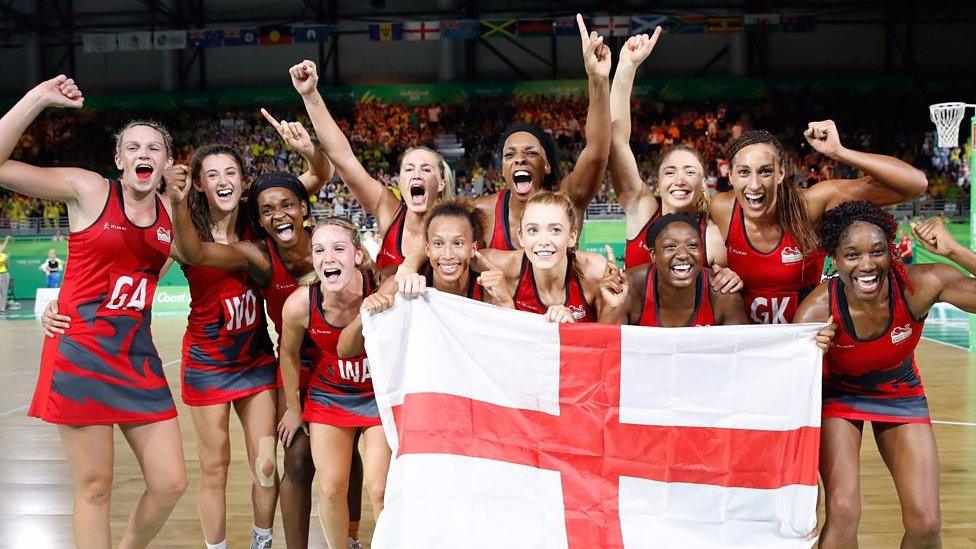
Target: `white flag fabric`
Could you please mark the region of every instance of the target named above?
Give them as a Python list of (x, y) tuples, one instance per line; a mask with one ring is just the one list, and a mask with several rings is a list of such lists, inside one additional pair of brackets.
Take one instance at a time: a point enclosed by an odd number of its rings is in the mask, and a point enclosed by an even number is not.
[(597, 16), (592, 19), (591, 31), (595, 31), (604, 36), (629, 36), (631, 27), (631, 16)]
[(405, 40), (410, 41), (422, 41), (437, 40), (441, 39), (440, 21), (405, 21), (403, 27), (403, 35)]
[(383, 548), (446, 547), (485, 548), (510, 547), (564, 548), (621, 547), (811, 547), (815, 541), (820, 412), (821, 354), (814, 341), (819, 325), (777, 325), (663, 329), (546, 323), (540, 315), (511, 311), (430, 290), (423, 299), (399, 299), (391, 310), (375, 315), (364, 314), (364, 331), (376, 397), (393, 456), (383, 510), (374, 533), (374, 545)]
[(139, 31), (135, 32), (118, 33), (117, 38), (119, 51), (135, 51), (150, 50), (152, 47), (152, 33), (148, 31)]
[(82, 33), (83, 53), (105, 53), (117, 51), (118, 47), (116, 39), (116, 34), (98, 33)]
[(187, 34), (185, 30), (167, 30), (165, 31), (155, 31), (153, 34), (153, 50), (159, 50), (185, 49), (187, 46)]

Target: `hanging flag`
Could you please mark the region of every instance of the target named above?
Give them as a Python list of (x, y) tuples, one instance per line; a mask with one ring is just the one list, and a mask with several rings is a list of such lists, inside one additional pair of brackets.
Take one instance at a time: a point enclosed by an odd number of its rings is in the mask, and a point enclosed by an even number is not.
[(523, 37), (549, 37), (553, 35), (553, 20), (518, 20), (516, 27), (518, 36)]
[(222, 44), (225, 46), (239, 46), (256, 45), (258, 42), (258, 28), (232, 28), (223, 30), (223, 39)]
[(385, 507), (377, 522), (373, 542), (377, 547), (494, 549), (511, 547), (568, 548), (708, 547), (713, 548), (808, 548), (816, 544), (817, 461), (820, 442), (822, 358), (814, 340), (820, 325), (732, 326), (697, 328), (665, 328), (545, 323), (544, 317), (490, 306), (462, 297), (429, 290), (424, 299), (397, 299), (393, 309), (374, 315), (363, 314), (366, 349), (382, 425), (393, 456), (387, 479)]
[(218, 47), (222, 45), (223, 41), (223, 31), (219, 29), (194, 29), (188, 31), (188, 45), (194, 47)]
[[(579, 36), (579, 31), (577, 22), (575, 16), (567, 16), (565, 17), (559, 17), (553, 20), (554, 31), (557, 36)], [(592, 22), (591, 18), (584, 16), (584, 21), (588, 29)]]
[(325, 42), (328, 38), (328, 25), (294, 25), (292, 28), (292, 33), (295, 42)]
[(293, 44), (292, 27), (283, 25), (272, 25), (270, 26), (263, 26), (259, 28), (259, 44), (263, 46), (272, 46)]
[(780, 27), (783, 32), (812, 32), (817, 30), (817, 18), (815, 15), (795, 14), (782, 14), (780, 21)]
[(153, 32), (153, 50), (164, 50), (185, 49), (187, 46), (187, 34), (185, 30), (170, 30), (166, 31), (157, 31)]
[(138, 31), (136, 32), (126, 32), (117, 34), (118, 51), (139, 51), (150, 50), (152, 47), (152, 32), (148, 31)]
[(370, 41), (398, 41), (404, 39), (404, 27), (403, 23), (382, 22), (384, 23), (374, 23), (368, 25)]
[(777, 30), (780, 24), (780, 14), (776, 13), (760, 13), (758, 14), (748, 14), (744, 15), (744, 25), (750, 27), (765, 28), (771, 30)]
[(485, 39), (494, 38), (514, 38), (516, 29), (516, 20), (512, 19), (506, 20), (480, 20), (481, 38)]
[(117, 34), (95, 33), (82, 33), (83, 53), (101, 53), (114, 52), (118, 50), (117, 38)]
[(440, 33), (440, 21), (405, 21), (403, 31), (405, 40), (412, 41), (423, 41), (438, 40), (441, 38)]
[(480, 27), (478, 20), (464, 19), (466, 20), (447, 20), (441, 21), (441, 35), (443, 39), (462, 40), (478, 39)]
[(630, 24), (631, 16), (602, 16), (594, 17), (592, 24), (588, 29), (591, 31), (595, 31), (604, 36), (627, 36), (630, 31), (631, 22)]
[(670, 16), (668, 28), (669, 32), (677, 34), (693, 34), (702, 33), (706, 31), (705, 16), (701, 15), (677, 15), (675, 16)]
[(662, 31), (668, 31), (669, 20), (668, 16), (655, 14), (644, 14), (646, 15), (632, 16), (630, 19), (630, 35), (645, 34), (651, 35), (658, 26), (662, 27)]
[(707, 32), (712, 33), (729, 34), (742, 32), (743, 17), (739, 16), (723, 16), (721, 17), (707, 17), (706, 22)]

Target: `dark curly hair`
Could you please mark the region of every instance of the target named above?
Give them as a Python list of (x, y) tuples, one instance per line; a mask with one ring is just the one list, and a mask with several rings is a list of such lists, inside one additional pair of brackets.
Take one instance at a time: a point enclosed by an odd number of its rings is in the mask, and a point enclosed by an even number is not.
[(843, 238), (852, 224), (859, 221), (869, 223), (881, 229), (885, 235), (889, 256), (891, 268), (897, 278), (909, 291), (913, 291), (913, 287), (908, 277), (894, 241), (898, 230), (898, 222), (891, 214), (873, 203), (866, 200), (845, 202), (825, 212), (821, 221), (818, 233), (821, 245), (829, 255), (834, 256)]
[(550, 168), (550, 173), (546, 174), (541, 186), (542, 190), (558, 191), (561, 180), (560, 160), (558, 146), (551, 134), (538, 125), (527, 123), (513, 123), (506, 128), (500, 139), (498, 147), (500, 151), (504, 151), (505, 142), (513, 133), (524, 132), (531, 134), (540, 141)]
[(454, 217), (466, 220), (471, 224), (474, 242), (480, 244), (484, 240), (487, 224), (487, 215), (475, 205), (473, 200), (463, 197), (455, 197), (455, 198), (439, 200), (426, 215), (423, 222), (423, 227), (425, 239), (429, 238), (429, 230), (431, 222), (438, 217)]
[(808, 217), (803, 199), (797, 186), (792, 180), (792, 168), (784, 146), (776, 136), (766, 130), (748, 130), (737, 138), (730, 140), (726, 146), (726, 157), (734, 174), (735, 164), (735, 156), (745, 147), (755, 144), (768, 144), (775, 150), (780, 164), (783, 168), (785, 173), (778, 195), (776, 210), (779, 223), (792, 234), (804, 251), (810, 251), (817, 247), (817, 237), (814, 225)]

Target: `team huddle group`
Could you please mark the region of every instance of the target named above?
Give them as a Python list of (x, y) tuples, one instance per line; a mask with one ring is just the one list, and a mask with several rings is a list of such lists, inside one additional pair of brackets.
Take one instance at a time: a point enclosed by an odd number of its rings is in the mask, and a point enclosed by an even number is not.
[[(38, 114), (48, 107), (82, 107), (83, 96), (76, 83), (63, 75), (37, 85), (0, 120), (0, 185), (26, 195), (67, 203), (70, 228), (68, 265), (58, 303), (47, 311), (40, 374), (29, 415), (56, 424), (74, 479), (74, 536), (78, 547), (111, 547), (109, 510), (113, 473), (113, 425), (118, 424), (139, 462), (147, 486), (130, 517), (119, 547), (144, 547), (155, 536), (186, 489), (187, 479), (176, 410), (150, 330), (150, 309), (158, 279), (173, 260), (180, 264), (193, 297), (182, 349), (181, 386), (196, 435), (202, 477), (196, 498), (207, 548), (227, 547), (225, 485), (231, 456), (228, 428), (231, 407), (241, 420), (252, 475), (253, 547), (270, 547), (277, 502), (288, 547), (307, 547), (314, 474), (322, 529), (330, 547), (357, 547), (363, 483), (376, 513), (381, 513), (390, 454), (371, 387), (359, 311), (380, 314), (397, 299), (415, 298), (429, 288), (540, 315), (550, 322), (594, 322), (666, 327), (803, 322), (827, 323), (816, 337), (825, 359), (820, 469), (826, 496), (826, 521), (820, 532), (821, 547), (854, 547), (860, 514), (859, 451), (864, 420), (874, 422), (874, 434), (897, 487), (905, 529), (903, 548), (939, 546), (938, 456), (914, 353), (928, 309), (942, 301), (976, 313), (976, 284), (961, 272), (945, 265), (901, 265), (893, 244), (898, 224), (882, 207), (910, 200), (926, 190), (926, 175), (898, 159), (844, 148), (832, 121), (812, 122), (803, 136), (814, 149), (865, 174), (859, 179), (825, 181), (803, 191), (792, 184), (782, 144), (767, 131), (748, 131), (727, 144), (733, 190), (708, 198), (703, 185), (704, 169), (697, 151), (681, 146), (661, 153), (656, 183), (643, 183), (630, 147), (630, 96), (636, 71), (651, 52), (661, 32), (629, 38), (621, 49), (611, 87), (611, 51), (600, 36), (587, 31), (580, 20), (582, 51), (589, 87), (586, 144), (570, 173), (562, 174), (554, 138), (534, 125), (514, 124), (499, 139), (506, 190), (475, 201), (453, 197), (451, 170), (438, 153), (425, 147), (410, 148), (401, 156), (397, 195), (366, 172), (318, 92), (316, 64), (305, 60), (288, 70), (313, 126), (316, 145), (302, 124), (269, 119), (286, 143), (305, 156), (309, 170), (301, 175), (279, 172), (244, 181), (240, 152), (220, 143), (197, 149), (189, 166), (173, 166), (173, 142), (163, 125), (135, 120), (116, 134), (117, 181), (79, 168), (39, 168), (9, 159), (18, 140)], [(608, 173), (628, 226), (624, 269), (612, 257), (577, 250), (582, 214)], [(383, 243), (374, 263), (363, 249), (357, 227), (347, 218), (331, 217), (309, 224), (309, 197), (337, 174), (363, 207), (377, 218)], [(976, 273), (976, 256), (952, 240), (942, 221), (935, 218), (913, 228), (922, 245)], [(824, 257), (831, 257), (838, 275), (821, 282)], [(266, 312), (278, 332), (277, 357), (266, 327)], [(279, 444), (285, 453), (280, 478), (276, 465)]]

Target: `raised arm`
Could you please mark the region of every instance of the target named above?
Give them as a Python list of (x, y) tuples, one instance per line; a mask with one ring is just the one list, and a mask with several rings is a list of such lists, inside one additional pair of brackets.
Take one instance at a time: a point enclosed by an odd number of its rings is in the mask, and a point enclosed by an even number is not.
[(588, 33), (581, 15), (576, 14), (581, 37), (584, 64), (588, 78), (588, 90), (589, 102), (585, 130), (586, 143), (575, 163), (572, 172), (565, 176), (561, 183), (561, 189), (569, 193), (575, 206), (581, 211), (585, 210), (602, 185), (610, 152), (610, 117), (609, 98), (610, 94), (609, 75), (611, 64), (611, 52), (601, 36), (594, 32)]
[(930, 252), (951, 260), (958, 264), (971, 273), (976, 274), (976, 253), (960, 244), (953, 238), (946, 225), (943, 217), (934, 217), (922, 223), (912, 224), (913, 233), (924, 248)]
[(289, 72), (294, 86), (302, 98), (318, 139), (342, 180), (365, 210), (377, 217), (382, 228), (388, 227), (400, 205), (396, 197), (381, 183), (371, 176), (357, 159), (348, 140), (335, 122), (317, 88), (318, 75), (315, 63), (306, 60), (290, 68)]
[(96, 191), (106, 186), (103, 177), (93, 172), (75, 168), (40, 168), (9, 159), (21, 137), (28, 127), (43, 110), (48, 107), (79, 108), (83, 105), (84, 97), (74, 81), (61, 75), (36, 85), (0, 119), (0, 185), (22, 194), (42, 199), (62, 201), (72, 204), (81, 199), (85, 202), (98, 202), (99, 209), (105, 194)]
[(260, 112), (269, 123), (277, 132), (285, 144), (295, 150), (305, 159), (309, 169), (299, 175), (299, 179), (310, 196), (317, 194), (332, 178), (334, 174), (334, 168), (321, 146), (314, 145), (309, 134), (303, 125), (299, 122), (278, 121), (265, 109), (261, 107)]
[(813, 221), (818, 221), (824, 212), (844, 202), (865, 199), (881, 206), (897, 204), (914, 199), (926, 190), (928, 183), (924, 173), (899, 159), (889, 156), (851, 150), (841, 145), (838, 130), (832, 120), (811, 123), (803, 134), (807, 141), (816, 151), (833, 160), (844, 163), (864, 172), (866, 176), (851, 180), (836, 179), (822, 182), (804, 191), (808, 214)]
[[(659, 26), (650, 38), (646, 35), (633, 36), (622, 46), (610, 93), (611, 135), (611, 150), (609, 159), (610, 181), (618, 201), (624, 210), (629, 224), (631, 217), (637, 221), (649, 219), (659, 206), (640, 176), (637, 162), (630, 146), (631, 130), (631, 95), (637, 69), (653, 50), (661, 31)], [(628, 237), (636, 236), (631, 234), (628, 229)]]
[(186, 264), (213, 267), (229, 270), (246, 271), (258, 285), (262, 285), (269, 280), (272, 267), (269, 259), (255, 243), (247, 241), (237, 242), (230, 244), (203, 241), (193, 223), (186, 199), (190, 185), (189, 180), (189, 168), (184, 165), (176, 165), (166, 169), (164, 173), (168, 195), (172, 205), (172, 219), (175, 236), (175, 246), (178, 250), (179, 259)]
[(279, 361), (286, 406), (286, 410), (278, 426), (279, 439), (285, 447), (289, 447), (299, 427), (309, 432), (301, 420), (302, 406), (299, 383), (300, 373), (300, 359), (301, 345), (308, 327), (308, 314), (309, 308), (308, 287), (300, 286), (286, 299), (282, 312), (282, 330), (279, 349)]

